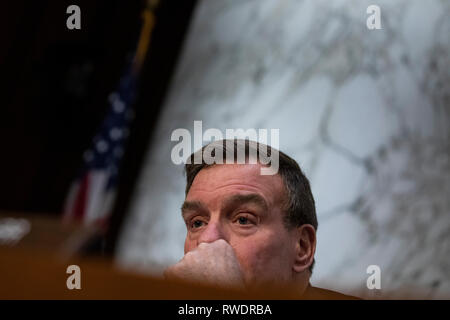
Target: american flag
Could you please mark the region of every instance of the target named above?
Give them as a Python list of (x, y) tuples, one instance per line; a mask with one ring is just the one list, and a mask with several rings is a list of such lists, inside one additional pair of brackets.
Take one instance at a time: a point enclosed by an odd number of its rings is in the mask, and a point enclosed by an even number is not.
[(109, 110), (97, 133), (94, 137), (90, 148), (83, 153), (83, 165), (78, 176), (71, 186), (66, 200), (63, 219), (65, 222), (72, 221), (79, 221), (86, 225), (97, 224), (101, 226), (105, 226), (114, 204), (119, 169), (129, 131), (130, 124), (134, 116), (132, 106), (135, 97), (137, 77), (130, 66), (122, 77), (117, 90), (109, 95)]

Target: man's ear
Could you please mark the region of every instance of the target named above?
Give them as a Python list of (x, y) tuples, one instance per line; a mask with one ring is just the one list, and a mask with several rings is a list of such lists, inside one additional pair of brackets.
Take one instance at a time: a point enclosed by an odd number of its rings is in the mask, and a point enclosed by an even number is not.
[(304, 271), (308, 269), (313, 262), (315, 252), (316, 248), (316, 232), (313, 226), (309, 224), (305, 224), (297, 228), (297, 233), (296, 237), (297, 239), (295, 251), (296, 252), (295, 261), (293, 266), (293, 270), (299, 273)]

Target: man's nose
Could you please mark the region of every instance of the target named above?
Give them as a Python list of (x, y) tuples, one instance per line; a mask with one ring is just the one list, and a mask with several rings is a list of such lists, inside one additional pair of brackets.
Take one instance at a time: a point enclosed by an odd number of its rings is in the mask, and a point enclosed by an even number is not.
[(223, 227), (220, 221), (210, 221), (202, 232), (199, 238), (198, 239), (198, 244), (205, 242), (206, 243), (210, 243), (220, 239), (226, 240), (227, 242), (226, 236), (224, 232)]

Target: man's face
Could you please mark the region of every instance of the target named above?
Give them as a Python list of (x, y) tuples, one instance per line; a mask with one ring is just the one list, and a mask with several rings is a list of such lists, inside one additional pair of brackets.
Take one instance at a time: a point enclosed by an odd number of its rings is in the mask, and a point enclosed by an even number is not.
[(213, 166), (202, 170), (198, 173), (193, 182), (182, 209), (183, 217), (187, 227), (187, 234), (185, 242), (185, 253), (195, 249), (202, 241), (207, 243), (222, 239), (228, 242), (234, 250), (241, 266), (246, 284), (256, 284), (267, 281), (279, 283), (291, 280), (294, 273), (292, 267), (295, 260), (295, 251), (297, 239), (295, 229), (288, 231), (283, 222), (283, 201), (285, 201), (285, 190), (282, 179), (279, 175), (260, 175), (260, 164), (226, 164)]

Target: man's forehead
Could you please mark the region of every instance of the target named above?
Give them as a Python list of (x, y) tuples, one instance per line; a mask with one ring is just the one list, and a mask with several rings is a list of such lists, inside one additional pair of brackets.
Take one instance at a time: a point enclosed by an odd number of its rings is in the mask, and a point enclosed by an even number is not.
[(214, 193), (225, 196), (228, 193), (246, 192), (259, 193), (271, 203), (272, 198), (282, 196), (284, 189), (282, 180), (279, 175), (261, 175), (260, 172), (261, 165), (257, 164), (223, 164), (221, 165), (215, 165), (201, 170), (195, 178), (187, 195), (186, 200), (197, 200), (195, 198), (200, 195), (206, 195)]
[[(265, 211), (269, 209), (265, 198), (257, 193), (236, 193), (225, 196), (221, 202), (221, 210), (225, 210), (241, 205), (250, 203), (258, 206)], [(184, 216), (186, 212), (193, 211), (207, 211), (210, 209), (207, 203), (202, 202), (204, 201), (194, 200), (192, 201), (186, 200), (181, 207), (183, 216)]]
[(261, 175), (260, 172), (261, 164), (221, 164), (204, 168), (198, 172), (193, 182), (193, 186), (199, 182), (203, 184), (207, 183), (212, 186), (219, 186), (227, 183), (231, 181), (244, 181), (266, 183), (278, 179), (278, 175), (273, 176)]

